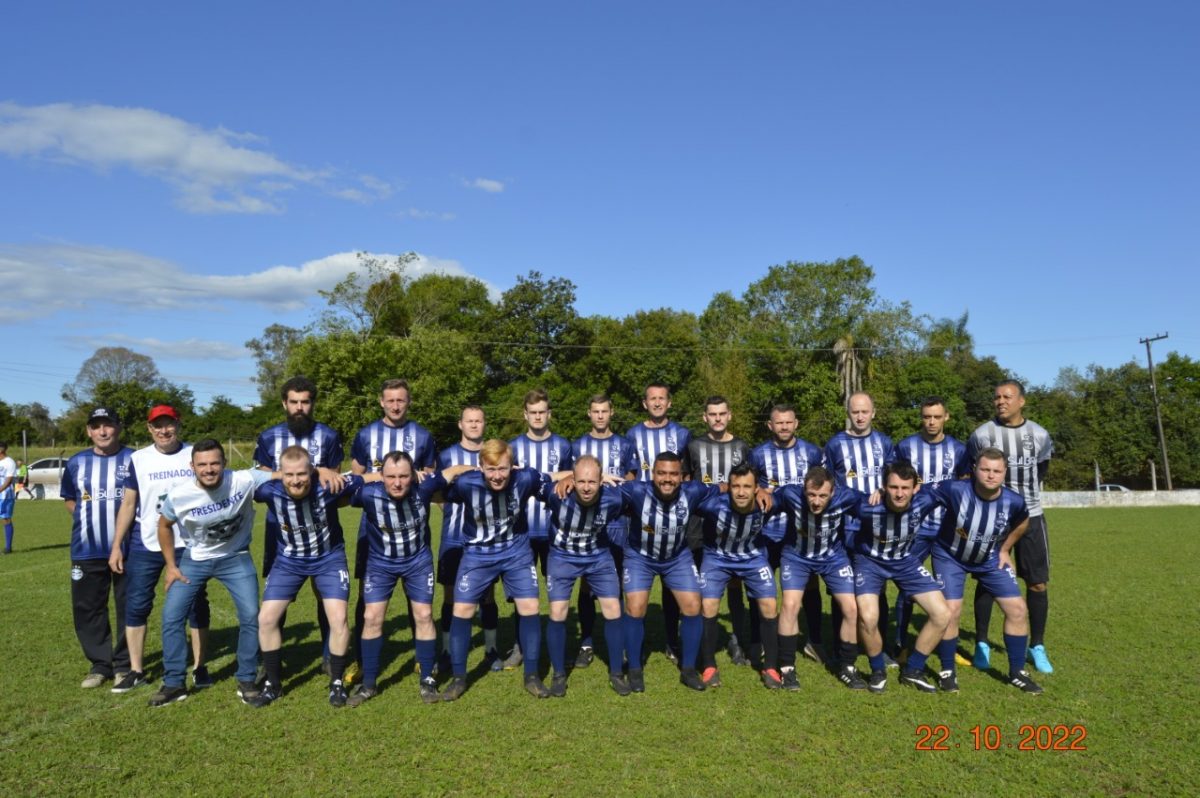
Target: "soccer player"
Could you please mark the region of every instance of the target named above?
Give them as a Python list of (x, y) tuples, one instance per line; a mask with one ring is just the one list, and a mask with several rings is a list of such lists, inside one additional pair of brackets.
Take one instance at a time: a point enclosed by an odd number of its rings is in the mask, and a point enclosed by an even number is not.
[[(443, 639), (443, 649), (438, 665), (439, 672), (451, 673), (450, 648), (450, 633), (453, 615), (454, 589), (463, 553), (463, 530), (465, 509), (462, 504), (442, 503), (442, 526), (437, 555), (437, 581), (443, 588), (443, 599), (440, 616), (440, 628)], [(477, 405), (467, 405), (461, 412), (458, 424), (461, 434), (460, 441), (441, 451), (438, 457), (438, 468), (442, 471), (461, 465), (478, 467), (478, 456), (484, 440), (485, 422), (485, 411)], [(485, 646), (485, 658), (492, 671), (499, 671), (502, 666), (497, 647), (498, 609), (494, 596), (494, 588), (483, 592), (480, 610)]]
[(936, 490), (936, 497), (944, 512), (932, 556), (950, 611), (950, 620), (939, 647), (941, 661), (940, 686), (944, 691), (957, 692), (958, 686), (955, 670), (955, 657), (966, 575), (971, 572), (998, 602), (1004, 614), (1004, 639), (1009, 661), (1009, 683), (1026, 693), (1040, 694), (1042, 689), (1024, 668), (1028, 630), (1028, 612), (1017, 583), (1010, 554), (1028, 528), (1028, 515), (1024, 501), (1017, 493), (1003, 486), (1009, 458), (998, 448), (986, 447), (977, 452), (974, 481), (945, 481)]
[[(73, 521), (70, 546), (72, 603), (75, 631), (85, 655), (91, 664), (90, 671), (80, 685), (84, 688), (96, 688), (115, 676), (119, 682), (129, 670), (129, 655), (124, 632), (126, 587), (124, 575), (111, 572), (108, 561), (116, 520), (133, 450), (121, 444), (121, 426), (118, 416), (108, 408), (100, 406), (89, 411), (86, 430), (93, 447), (79, 452), (68, 460), (61, 479), (60, 495)], [(110, 593), (114, 600), (117, 618), (117, 634), (113, 639), (108, 609)]]
[[(728, 476), (736, 466), (750, 460), (750, 448), (743, 440), (732, 435), (728, 427), (733, 418), (724, 396), (714, 395), (706, 399), (702, 414), (706, 429), (704, 436), (692, 438), (688, 445), (688, 457), (691, 467), (691, 479), (706, 484), (718, 484), (728, 481)], [(732, 630), (728, 644), (729, 655), (734, 664), (750, 664), (740, 644), (738, 634), (746, 626), (746, 610), (741, 580), (735, 576), (728, 581), (728, 603)], [(688, 545), (698, 566), (702, 563), (706, 547), (701, 517), (693, 516), (688, 532)], [(757, 630), (752, 628), (749, 638), (752, 645), (758, 642)]]
[(18, 464), (7, 453), (8, 443), (0, 440), (0, 523), (4, 528), (5, 545), (4, 554), (11, 554), (12, 548), (14, 531), (12, 521), (16, 496), (15, 483), (18, 472)]
[(900, 675), (900, 682), (924, 692), (935, 692), (937, 688), (924, 675), (926, 660), (941, 640), (949, 621), (950, 611), (938, 583), (912, 551), (923, 519), (935, 502), (931, 491), (917, 494), (917, 475), (910, 463), (897, 462), (887, 465), (883, 475), (883, 501), (875, 505), (866, 497), (847, 511), (860, 520), (860, 528), (847, 534), (854, 573), (860, 637), (872, 668), (867, 687), (873, 693), (883, 693), (887, 683), (880, 619), (880, 597), (889, 579), (921, 606), (928, 616)]
[(259, 618), (259, 637), (265, 671), (265, 681), (259, 694), (251, 703), (258, 708), (273, 702), (282, 695), (281, 666), (281, 618), (305, 581), (311, 579), (328, 618), (330, 661), (329, 704), (336, 708), (345, 706), (348, 695), (343, 680), (350, 637), (347, 615), (350, 577), (347, 564), (343, 531), (337, 512), (364, 483), (365, 477), (356, 475), (346, 477), (339, 488), (328, 489), (316, 479), (312, 457), (307, 449), (292, 445), (279, 454), (280, 478), (265, 483), (255, 490), (255, 500), (266, 503), (281, 525), (275, 561), (265, 584)]
[[(153, 608), (155, 591), (166, 562), (159, 544), (159, 508), (172, 486), (194, 480), (190, 445), (179, 440), (180, 422), (178, 412), (170, 405), (157, 405), (148, 412), (147, 427), (153, 443), (133, 453), (121, 503), (109, 560), (111, 571), (127, 576), (125, 631), (131, 668), (124, 678), (113, 685), (112, 693), (125, 693), (148, 683), (144, 671), (143, 658), (148, 619)], [(193, 658), (193, 685), (197, 690), (212, 686), (212, 680), (204, 664), (210, 612), (206, 591), (201, 587), (189, 617)], [(177, 527), (173, 545), (177, 562), (185, 544)]]
[(854, 666), (858, 655), (857, 605), (854, 594), (854, 571), (845, 547), (845, 523), (849, 512), (863, 498), (861, 493), (838, 485), (824, 466), (814, 465), (807, 469), (801, 485), (791, 484), (778, 486), (772, 494), (776, 509), (789, 519), (789, 535), (782, 550), (780, 571), (783, 599), (779, 622), (779, 663), (783, 689), (791, 691), (800, 690), (795, 664), (799, 630), (798, 616), (802, 601), (810, 591), (812, 578), (819, 574), (839, 611), (840, 624), (832, 630), (838, 639), (835, 673), (839, 681), (854, 690), (866, 689), (867, 685)]
[(455, 701), (466, 691), (466, 664), (470, 640), (471, 620), (482, 595), (498, 577), (502, 579), (507, 597), (513, 600), (519, 615), (520, 643), (524, 658), (524, 687), (533, 697), (546, 698), (551, 695), (537, 672), (541, 643), (539, 589), (536, 565), (525, 533), (526, 519), (524, 508), (529, 497), (538, 494), (548, 477), (535, 469), (514, 467), (511, 447), (504, 441), (492, 439), (484, 443), (479, 453), (480, 471), (468, 473), (454, 480), (446, 491), (446, 501), (464, 505), (463, 554), (455, 590), (454, 617), (451, 628), (451, 654), (453, 678), (442, 694), (442, 701)]
[[(958, 479), (970, 476), (970, 465), (964, 444), (945, 433), (945, 426), (950, 418), (944, 399), (940, 397), (929, 397), (921, 403), (921, 428), (919, 433), (906, 437), (895, 445), (891, 460), (909, 462), (917, 472), (919, 482), (924, 488), (933, 486), (945, 480)], [(938, 506), (927, 516), (912, 553), (922, 561), (927, 559), (942, 518), (943, 510)], [(908, 630), (913, 604), (911, 597), (901, 595), (896, 602), (896, 641), (898, 650), (903, 651), (909, 647)]]
[(758, 477), (749, 462), (742, 461), (732, 467), (727, 475), (728, 494), (708, 497), (699, 503), (694, 516), (702, 519), (703, 557), (700, 573), (703, 621), (703, 633), (700, 664), (705, 687), (719, 687), (720, 680), (715, 658), (717, 638), (717, 617), (721, 597), (731, 580), (740, 579), (757, 605), (763, 655), (760, 674), (763, 685), (769, 689), (779, 689), (783, 683), (778, 670), (778, 627), (775, 577), (761, 545), (764, 514), (758, 505)]
[(652, 482), (635, 481), (621, 484), (630, 523), (624, 553), (622, 579), (625, 591), (626, 625), (625, 649), (629, 657), (629, 685), (634, 692), (644, 692), (644, 679), (640, 655), (644, 638), (644, 624), (650, 588), (656, 575), (662, 580), (664, 597), (668, 591), (673, 594), (681, 612), (681, 648), (679, 658), (682, 683), (689, 688), (702, 691), (706, 687), (696, 667), (703, 627), (700, 595), (701, 585), (699, 572), (687, 547), (686, 534), (691, 514), (701, 502), (720, 493), (721, 487), (683, 481), (682, 458), (674, 452), (664, 450), (655, 457)]
[[(231, 594), (239, 624), (236, 657), (237, 694), (244, 703), (253, 703), (260, 694), (255, 681), (259, 643), (258, 630), (258, 580), (249, 549), (255, 516), (254, 491), (274, 476), (257, 469), (238, 471), (227, 470), (224, 450), (218, 441), (205, 438), (189, 448), (190, 471), (194, 478), (174, 483), (160, 500), (157, 524), (159, 543), (166, 569), (162, 640), (164, 674), (163, 687), (150, 698), (150, 706), (158, 707), (186, 699), (186, 638), (183, 624), (211, 578), (219, 580)], [(183, 546), (177, 557), (176, 541), (181, 538)]]
[[(1048, 613), (1049, 548), (1047, 530), (1041, 503), (1041, 485), (1045, 478), (1053, 450), (1052, 440), (1044, 428), (1024, 417), (1025, 393), (1022, 384), (1015, 380), (1005, 380), (996, 386), (994, 394), (996, 417), (977, 428), (968, 441), (968, 455), (974, 463), (984, 448), (996, 447), (1006, 454), (1008, 467), (1004, 485), (1023, 497), (1030, 517), (1028, 530), (1016, 543), (1016, 573), (1026, 584), (1026, 601), (1029, 613), (1030, 637), (1029, 656), (1040, 673), (1053, 673), (1053, 668), (1044, 645), (1044, 636)], [(993, 597), (981, 584), (977, 584), (974, 601), (977, 643), (973, 660), (976, 668), (987, 669), (991, 650), (987, 642)]]
[[(637, 451), (641, 469), (638, 475), (639, 480), (647, 483), (653, 480), (652, 466), (658, 454), (666, 451), (679, 455), (685, 477), (691, 474), (686, 460), (691, 434), (686, 428), (669, 419), (668, 414), (671, 407), (671, 394), (667, 385), (655, 382), (648, 385), (645, 389), (642, 402), (647, 418), (629, 430), (626, 435), (634, 444)], [(678, 665), (680, 646), (680, 608), (675, 600), (674, 592), (666, 590), (664, 585), (662, 592), (662, 608), (666, 642), (666, 657)]]
[[(797, 420), (795, 409), (791, 404), (779, 403), (771, 408), (767, 425), (772, 437), (751, 452), (751, 462), (759, 476), (760, 487), (769, 490), (788, 485), (802, 485), (808, 468), (823, 465), (824, 455), (819, 447), (796, 436)], [(815, 575), (804, 592), (803, 603), (808, 629), (808, 639), (804, 648), (804, 654), (818, 663), (823, 663), (821, 616), (821, 598)], [(786, 517), (782, 514), (772, 514), (765, 519), (764, 530), (768, 559), (773, 569), (781, 568), (781, 555), (788, 526)], [(791, 623), (786, 617), (780, 617), (781, 628)]]
[[(826, 466), (840, 484), (868, 495), (883, 488), (883, 474), (893, 452), (893, 444), (890, 437), (872, 428), (876, 412), (873, 398), (865, 392), (856, 392), (847, 399), (847, 429), (838, 432), (827, 442), (824, 453)], [(889, 608), (886, 592), (881, 592), (879, 598), (881, 633), (886, 640)], [(852, 536), (858, 525), (857, 519), (852, 516), (846, 520), (846, 532), (848, 537)], [(831, 607), (831, 617), (834, 629), (839, 627), (839, 606), (834, 602)], [(895, 661), (886, 650), (884, 656), (887, 667), (898, 667)]]
[(626, 505), (620, 488), (602, 486), (603, 480), (617, 480), (613, 475), (603, 475), (600, 462), (593, 455), (582, 455), (574, 464), (570, 483), (574, 493), (561, 499), (550, 484), (543, 485), (541, 496), (549, 512), (552, 532), (547, 575), (547, 591), (550, 603), (550, 613), (546, 634), (547, 647), (553, 671), (549, 690), (552, 697), (564, 697), (567, 684), (566, 657), (566, 622), (571, 594), (576, 580), (585, 580), (599, 601), (605, 620), (604, 633), (608, 651), (610, 687), (621, 696), (628, 696), (632, 689), (622, 673), (624, 658), (624, 632), (621, 618), (620, 581), (608, 547), (607, 532), (613, 519), (621, 515)]
[[(532, 468), (547, 474), (570, 469), (572, 464), (572, 446), (567, 439), (550, 431), (551, 409), (547, 392), (541, 388), (526, 392), (523, 403), (523, 412), (527, 427), (526, 432), (510, 441), (515, 466)], [(544, 577), (547, 572), (547, 559), (550, 548), (550, 526), (549, 511), (537, 497), (531, 497), (526, 504), (527, 537), (535, 559)], [(517, 632), (518, 641), (502, 664), (505, 669), (515, 669), (523, 661)], [(516, 615), (513, 620), (519, 625), (520, 616)]]
[(29, 471), (29, 465), (23, 461), (19, 459), (16, 461), (17, 467), (17, 473), (15, 487), (18, 499), (21, 493), (27, 493), (30, 499), (34, 499), (37, 497), (30, 488)]
[[(628, 438), (616, 434), (611, 430), (612, 400), (607, 394), (595, 394), (589, 398), (587, 414), (591, 425), (590, 430), (573, 443), (572, 456), (575, 461), (586, 454), (595, 457), (601, 464), (602, 476), (613, 476), (632, 481), (640, 470), (636, 448)], [(580, 649), (575, 662), (575, 667), (587, 667), (594, 657), (593, 638), (596, 617), (595, 600), (585, 579), (581, 584), (577, 601), (577, 618), (579, 626)], [(623, 515), (610, 521), (607, 531), (610, 553), (619, 574), (622, 569), (622, 550), (627, 534), (627, 520)]]
[[(418, 471), (432, 472), (436, 464), (436, 444), (430, 432), (408, 417), (411, 400), (411, 393), (407, 381), (402, 379), (388, 379), (382, 384), (379, 396), (382, 418), (368, 424), (357, 431), (351, 446), (351, 472), (360, 475), (381, 470), (384, 457), (392, 451), (403, 451), (409, 455)], [(344, 680), (348, 686), (355, 681), (361, 656), (359, 643), (363, 626), (365, 609), (363, 581), (368, 547), (363, 544), (363, 536), (367, 534), (367, 520), (364, 515), (360, 523), (354, 575), (359, 585), (355, 608), (355, 622), (352, 630), (355, 662), (348, 665)]]

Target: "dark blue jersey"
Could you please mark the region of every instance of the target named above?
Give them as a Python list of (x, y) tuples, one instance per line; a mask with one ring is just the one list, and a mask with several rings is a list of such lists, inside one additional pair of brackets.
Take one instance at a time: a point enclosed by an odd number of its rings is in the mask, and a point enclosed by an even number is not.
[[(890, 461), (904, 461), (910, 463), (916, 470), (920, 484), (928, 489), (940, 482), (969, 476), (971, 472), (965, 445), (951, 436), (944, 436), (940, 442), (928, 443), (921, 435), (917, 434), (905, 438), (895, 445)], [(937, 507), (925, 519), (923, 526), (932, 531), (939, 529), (943, 511), (941, 507)]]
[(748, 513), (741, 512), (733, 507), (731, 494), (720, 493), (702, 500), (693, 512), (702, 518), (703, 537), (705, 549), (719, 554), (727, 560), (747, 561), (759, 555), (765, 517), (757, 505)]
[(883, 471), (891, 461), (893, 446), (891, 439), (883, 433), (873, 430), (865, 436), (855, 436), (846, 431), (839, 432), (828, 441), (825, 448), (825, 465), (834, 475), (839, 484), (869, 494), (883, 487)]
[(786, 515), (789, 533), (785, 539), (794, 554), (808, 560), (821, 561), (829, 559), (845, 551), (845, 523), (848, 509), (855, 507), (866, 496), (855, 490), (835, 485), (829, 502), (820, 514), (811, 513), (802, 485), (787, 485), (777, 488), (772, 495), (774, 503), (772, 510)]
[(79, 452), (69, 459), (61, 477), (60, 498), (76, 502), (72, 517), (70, 552), (71, 560), (109, 559), (116, 527), (116, 517), (124, 492), (124, 483), (129, 475), (133, 450), (126, 446), (111, 455), (101, 455), (90, 449)]
[(363, 530), (369, 553), (373, 557), (395, 559), (412, 557), (430, 544), (429, 507), (433, 495), (446, 484), (439, 474), (427, 477), (418, 484), (412, 484), (404, 498), (397, 500), (388, 495), (382, 481), (365, 484), (351, 497), (351, 504), (363, 510)]
[(294, 499), (288, 494), (281, 480), (271, 480), (258, 487), (254, 495), (255, 500), (266, 504), (278, 522), (280, 530), (277, 555), (299, 559), (321, 557), (344, 545), (344, 536), (337, 510), (340, 501), (362, 487), (362, 478), (358, 476), (347, 476), (342, 491), (334, 492), (326, 490), (314, 476), (308, 495), (300, 499)]
[(551, 523), (551, 547), (569, 555), (592, 555), (605, 551), (608, 544), (607, 527), (614, 520), (620, 518), (625, 508), (624, 496), (619, 488), (602, 486), (596, 500), (590, 505), (581, 505), (573, 492), (565, 499), (560, 499), (554, 492), (554, 484), (548, 483), (542, 487), (541, 498), (548, 509)]
[(285, 449), (291, 446), (299, 446), (306, 449), (311, 456), (314, 467), (339, 468), (344, 458), (343, 448), (340, 435), (334, 429), (317, 422), (309, 435), (301, 437), (293, 436), (285, 422), (266, 429), (259, 435), (254, 455), (254, 462), (273, 471), (280, 471), (280, 456)]
[[(548, 474), (571, 469), (573, 461), (571, 442), (556, 434), (551, 434), (546, 440), (538, 441), (530, 439), (526, 433), (509, 442), (513, 452), (513, 462), (516, 466), (532, 468), (543, 473)], [(526, 515), (527, 531), (531, 538), (546, 538), (550, 531), (550, 523), (549, 514), (545, 505), (535, 498), (531, 498), (526, 505)]]
[(907, 510), (898, 512), (888, 509), (885, 499), (876, 505), (870, 505), (866, 497), (848, 511), (860, 520), (860, 528), (851, 534), (850, 548), (854, 553), (882, 561), (894, 561), (903, 559), (909, 555), (921, 529), (922, 521), (938, 503), (931, 490), (915, 493)]
[(356, 434), (351, 447), (351, 459), (367, 472), (381, 471), (384, 456), (394, 451), (403, 451), (411, 457), (416, 471), (434, 467), (436, 463), (436, 446), (432, 434), (418, 423), (409, 421), (399, 427), (390, 426), (382, 418), (361, 428)]
[[(462, 504), (448, 502), (443, 505), (442, 522), (442, 548), (448, 542), (456, 546), (461, 546), (465, 509)], [(464, 448), (460, 442), (448, 447), (440, 452), (437, 459), (439, 470), (444, 470), (453, 466), (467, 465), (478, 466), (479, 451)]]
[(648, 428), (645, 422), (639, 423), (629, 430), (626, 436), (634, 445), (640, 464), (637, 479), (644, 482), (651, 481), (654, 461), (657, 455), (665, 451), (670, 451), (680, 455), (683, 461), (683, 470), (685, 474), (690, 472), (687, 460), (688, 445), (691, 439), (691, 432), (674, 421), (668, 421), (662, 428)]
[(998, 548), (1011, 531), (1029, 518), (1026, 502), (1018, 493), (1006, 487), (1001, 488), (999, 496), (990, 500), (979, 497), (971, 481), (948, 481), (941, 484), (933, 492), (938, 502), (946, 511), (938, 535), (938, 544), (957, 560), (967, 564), (981, 564), (998, 558)]
[(665, 503), (658, 498), (652, 483), (635, 481), (621, 484), (621, 489), (626, 501), (626, 514), (629, 520), (628, 546), (644, 556), (656, 560), (664, 561), (674, 558), (686, 545), (686, 532), (691, 514), (696, 506), (706, 498), (720, 494), (719, 488), (691, 482), (684, 482), (672, 501)]
[(589, 433), (577, 439), (572, 446), (573, 462), (585, 454), (597, 457), (605, 474), (624, 478), (630, 472), (637, 474), (640, 468), (636, 446), (626, 437), (614, 434), (607, 438), (598, 438)]
[(491, 490), (481, 472), (469, 472), (457, 478), (446, 490), (447, 502), (463, 504), (464, 508), (463, 544), (466, 550), (484, 553), (501, 552), (513, 546), (526, 531), (526, 518), (524, 507), (529, 498), (538, 495), (543, 484), (550, 479), (534, 469), (513, 468), (507, 487), (498, 491)]
[[(774, 441), (768, 441), (755, 448), (751, 453), (750, 461), (758, 474), (760, 487), (772, 489), (788, 485), (801, 485), (809, 468), (824, 464), (824, 453), (817, 446), (801, 439), (794, 439), (792, 446), (785, 448), (777, 446)], [(771, 540), (782, 540), (787, 530), (787, 517), (782, 514), (772, 514), (766, 521), (764, 532)]]

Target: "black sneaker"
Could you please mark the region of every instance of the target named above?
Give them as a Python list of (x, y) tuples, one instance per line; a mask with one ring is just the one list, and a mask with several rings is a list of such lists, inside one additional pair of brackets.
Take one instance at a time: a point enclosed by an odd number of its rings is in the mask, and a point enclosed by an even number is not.
[(193, 669), (192, 677), (194, 690), (199, 690), (208, 688), (213, 686), (214, 682), (206, 667), (202, 665)]
[(1027, 670), (1021, 670), (1014, 674), (1010, 675), (1009, 684), (1017, 688), (1022, 691), (1030, 694), (1039, 695), (1043, 693), (1043, 688), (1032, 680), (1031, 676)]
[(922, 692), (929, 693), (935, 693), (937, 689), (926, 677), (923, 671), (906, 668), (901, 671), (900, 678), (900, 683), (914, 688)]
[(442, 692), (440, 700), (446, 702), (451, 702), (457, 700), (466, 692), (467, 686), (465, 677), (458, 676), (453, 678)]
[(184, 700), (188, 697), (188, 689), (184, 686), (171, 686), (163, 685), (157, 692), (152, 695), (148, 702), (149, 706), (154, 707), (161, 707), (168, 704)]
[(887, 684), (887, 677), (886, 670), (878, 670), (871, 673), (867, 681), (867, 689), (872, 693), (879, 694), (885, 691)]
[(588, 668), (594, 659), (594, 648), (591, 646), (582, 646), (577, 655), (574, 665), (575, 668)]
[(360, 684), (348, 697), (344, 704), (352, 708), (357, 707), (380, 694), (376, 687), (368, 687)]
[(785, 668), (780, 671), (782, 689), (786, 691), (799, 691), (801, 688), (795, 668)]
[(257, 683), (252, 681), (239, 681), (237, 687), (237, 694), (239, 698), (243, 703), (250, 704), (252, 699), (258, 696), (260, 691)]
[(630, 669), (628, 672), (628, 682), (631, 692), (641, 693), (645, 692), (644, 673), (643, 669)]
[[(851, 690), (859, 690), (868, 689), (869, 685), (862, 677), (853, 665), (846, 665), (837, 672), (837, 679)], [(882, 692), (882, 687), (881, 689), (873, 692)], [(886, 674), (883, 679), (886, 683)]]
[(567, 675), (555, 673), (552, 677), (549, 692), (549, 696), (560, 698), (565, 697), (567, 690)]
[(704, 682), (697, 670), (693, 668), (686, 668), (680, 670), (680, 681), (684, 686), (697, 691), (704, 691), (706, 687)]
[(610, 686), (618, 695), (623, 697), (628, 696), (633, 692), (629, 683), (622, 674), (610, 674), (609, 679)]
[(345, 686), (342, 680), (335, 680), (329, 684), (329, 702), (332, 707), (340, 708), (346, 705), (348, 698), (348, 694)]
[(250, 706), (257, 708), (262, 708), (279, 699), (281, 695), (281, 687), (272, 683), (267, 680), (257, 694), (246, 701)]
[(738, 666), (746, 666), (750, 664), (750, 660), (740, 645), (736, 637), (731, 636), (726, 647), (726, 651), (733, 665)]
[(421, 679), (419, 686), (419, 695), (422, 701), (427, 704), (437, 703), (442, 699), (438, 692), (436, 680), (431, 676)]
[[(503, 671), (503, 661), (498, 651), (495, 648), (486, 650), (484, 656), (484, 661), (490, 672), (499, 672)], [(452, 674), (452, 666), (447, 654), (445, 669), (441, 672), (448, 674)]]
[(129, 671), (114, 683), (111, 689), (111, 693), (125, 693), (139, 687), (147, 685), (148, 681), (145, 677), (144, 672), (138, 671)]
[(939, 673), (938, 687), (943, 692), (955, 693), (959, 692), (959, 687), (955, 671), (945, 670)]
[(551, 693), (542, 680), (536, 673), (530, 673), (525, 675), (524, 682), (524, 689), (531, 695), (537, 698), (546, 698), (550, 697)]

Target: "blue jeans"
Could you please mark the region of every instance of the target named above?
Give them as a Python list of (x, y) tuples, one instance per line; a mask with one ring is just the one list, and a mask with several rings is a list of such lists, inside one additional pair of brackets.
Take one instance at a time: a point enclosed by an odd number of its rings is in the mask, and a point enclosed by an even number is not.
[(257, 574), (248, 550), (210, 560), (194, 561), (188, 550), (178, 562), (179, 569), (190, 582), (175, 581), (167, 591), (163, 611), (163, 642), (164, 686), (184, 687), (188, 651), (185, 623), (197, 595), (211, 578), (217, 579), (229, 592), (235, 605), (239, 623), (236, 678), (240, 681), (254, 682), (256, 674), (258, 647), (258, 621), (259, 599)]

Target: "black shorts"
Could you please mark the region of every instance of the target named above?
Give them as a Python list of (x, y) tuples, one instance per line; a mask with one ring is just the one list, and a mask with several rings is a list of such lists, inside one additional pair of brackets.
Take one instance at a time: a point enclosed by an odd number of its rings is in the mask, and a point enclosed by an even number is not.
[(369, 546), (365, 537), (359, 537), (356, 549), (354, 577), (360, 581), (360, 593), (362, 589), (361, 582), (365, 577), (366, 573), (367, 558), (369, 553)]
[(535, 560), (544, 579), (546, 573), (550, 543), (549, 537), (545, 538), (529, 538), (529, 544)]
[(452, 587), (455, 583), (463, 554), (463, 546), (447, 547), (438, 559), (437, 566), (437, 582), (447, 588)]
[(1044, 584), (1049, 582), (1050, 559), (1047, 529), (1044, 516), (1039, 515), (1029, 519), (1027, 531), (1017, 542), (1014, 547), (1016, 570), (1019, 577), (1028, 584)]

